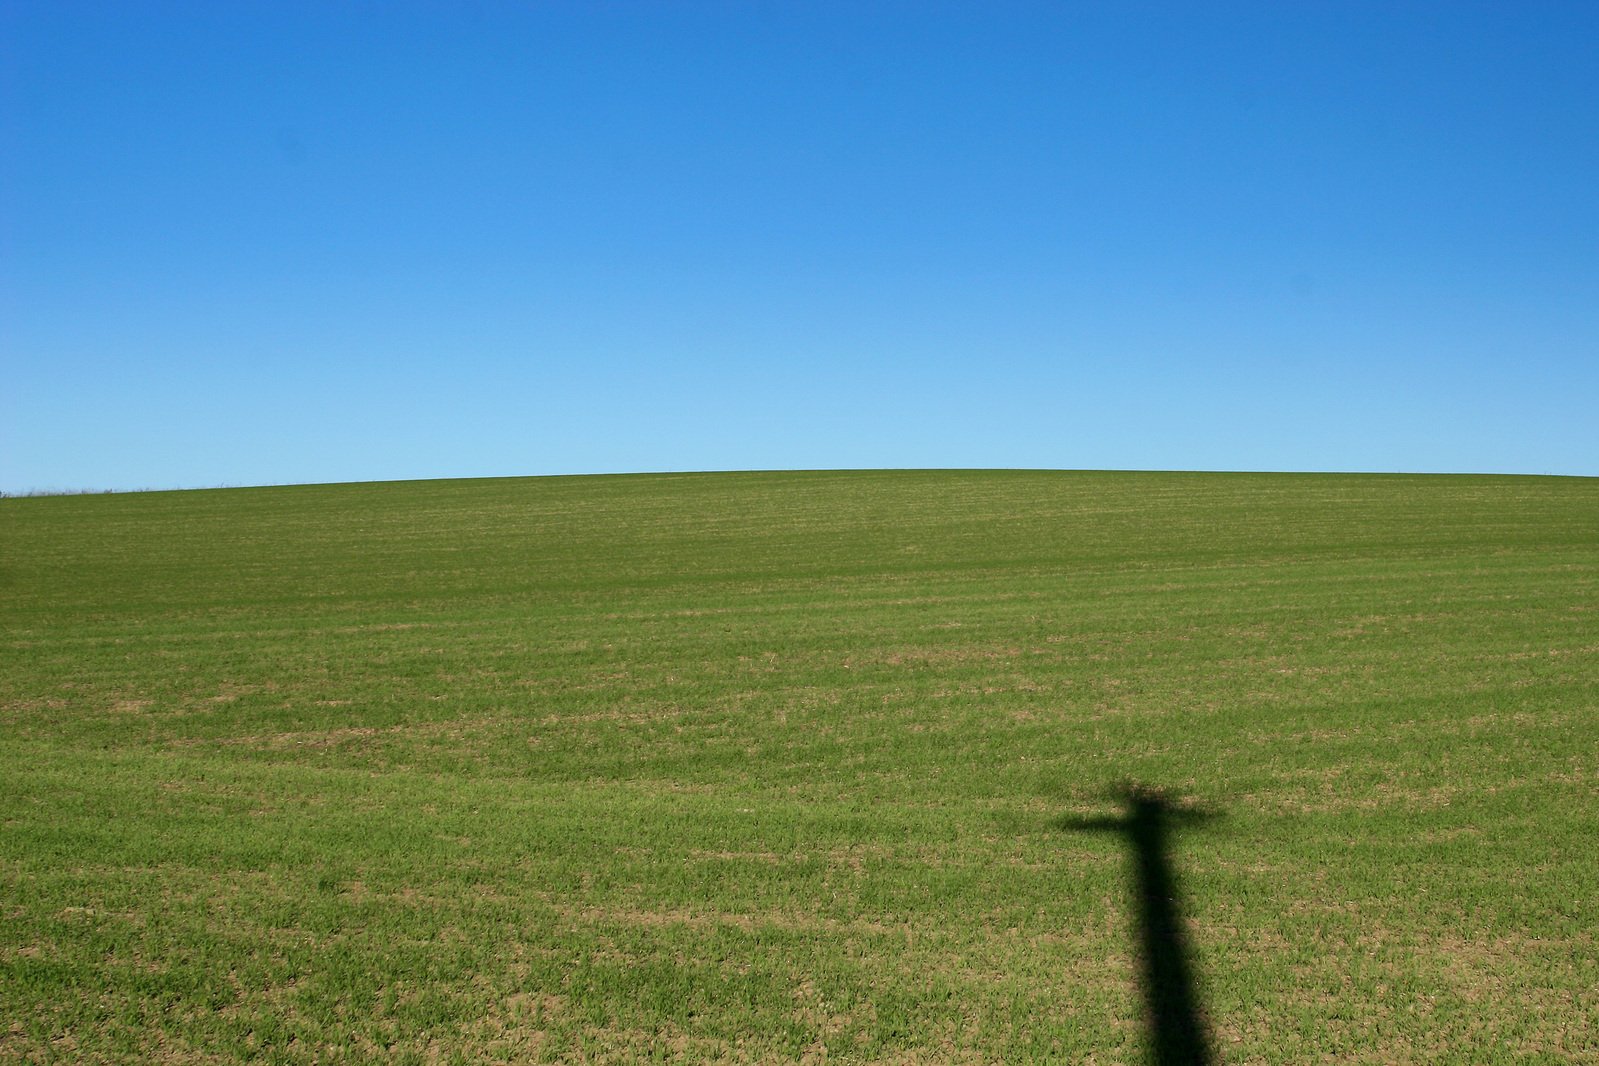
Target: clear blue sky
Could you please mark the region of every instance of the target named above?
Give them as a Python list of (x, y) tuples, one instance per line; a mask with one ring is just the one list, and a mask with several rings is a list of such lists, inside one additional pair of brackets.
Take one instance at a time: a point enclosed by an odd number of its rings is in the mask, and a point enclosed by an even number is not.
[(128, 488), (646, 470), (896, 467), (1015, 467), (1599, 473), (1599, 3), (692, 3), (2, 3), (0, 199), (0, 490)]

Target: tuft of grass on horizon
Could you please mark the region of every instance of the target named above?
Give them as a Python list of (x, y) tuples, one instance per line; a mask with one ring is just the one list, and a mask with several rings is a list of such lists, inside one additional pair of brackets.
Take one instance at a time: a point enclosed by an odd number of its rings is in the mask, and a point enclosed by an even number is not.
[(1599, 480), (1551, 477), (907, 471), (612, 476), (416, 482), (3, 499), (0, 520), (0, 1060), (110, 1062), (1144, 1061), (1131, 857), (1113, 835), (1072, 831), (1115, 812), (1109, 789), (1130, 781), (1210, 813), (1170, 838), (1200, 1003), (1217, 1055), (1228, 1062), (1599, 1062)]

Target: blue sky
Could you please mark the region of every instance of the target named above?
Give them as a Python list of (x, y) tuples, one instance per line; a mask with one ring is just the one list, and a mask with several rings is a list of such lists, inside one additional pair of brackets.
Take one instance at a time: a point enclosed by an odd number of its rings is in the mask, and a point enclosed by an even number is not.
[(0, 173), (0, 490), (164, 487), (646, 470), (919, 467), (1454, 471), (1599, 475), (1599, 4), (1579, 3), (364, 3), (93, 4), (4, 0)]

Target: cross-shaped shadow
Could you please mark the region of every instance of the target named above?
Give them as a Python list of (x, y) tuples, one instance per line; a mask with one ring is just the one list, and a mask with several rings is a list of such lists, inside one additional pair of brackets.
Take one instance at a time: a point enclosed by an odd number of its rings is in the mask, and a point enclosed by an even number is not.
[(1119, 833), (1131, 844), (1135, 864), (1141, 963), (1152, 1061), (1159, 1066), (1205, 1066), (1213, 1061), (1205, 1034), (1191, 970), (1190, 954), (1182, 926), (1180, 900), (1169, 856), (1168, 834), (1176, 826), (1197, 824), (1215, 817), (1213, 813), (1175, 803), (1158, 790), (1135, 784), (1118, 787), (1113, 794), (1125, 805), (1125, 815), (1094, 818), (1062, 818), (1060, 827), (1075, 831)]

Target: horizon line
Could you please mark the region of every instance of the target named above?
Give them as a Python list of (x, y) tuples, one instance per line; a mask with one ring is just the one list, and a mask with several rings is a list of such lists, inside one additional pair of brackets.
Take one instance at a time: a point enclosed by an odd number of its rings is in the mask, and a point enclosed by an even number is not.
[(815, 467), (662, 469), (656, 470), (604, 470), (517, 474), (457, 475), (295, 482), (221, 483), (201, 485), (145, 486), (130, 488), (69, 488), (35, 487), (20, 491), (0, 490), (0, 499), (12, 499), (184, 492), (236, 491), (253, 489), (416, 484), (436, 482), (629, 477), (679, 477), (731, 474), (979, 473), (1140, 474), (1200, 474), (1266, 476), (1461, 477), (1594, 479), (1599, 475), (1542, 472), (1339, 469), (1307, 469), (1275, 470), (1234, 468), (1068, 467), (991, 466), (866, 467)]

